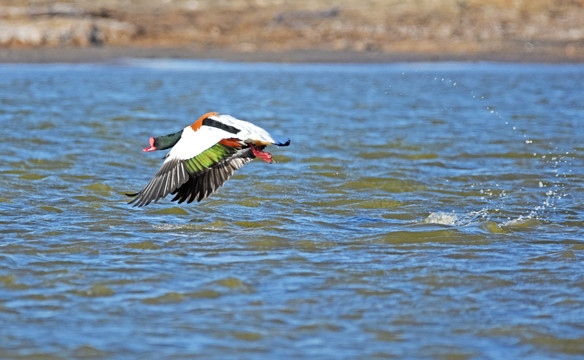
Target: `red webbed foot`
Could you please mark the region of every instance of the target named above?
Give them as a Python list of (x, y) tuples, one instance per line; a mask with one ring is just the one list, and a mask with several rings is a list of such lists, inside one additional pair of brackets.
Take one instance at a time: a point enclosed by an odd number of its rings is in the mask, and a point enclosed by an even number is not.
[(272, 163), (272, 156), (270, 153), (259, 150), (256, 149), (253, 145), (254, 144), (249, 144), (254, 155), (255, 156), (260, 158), (269, 163)]

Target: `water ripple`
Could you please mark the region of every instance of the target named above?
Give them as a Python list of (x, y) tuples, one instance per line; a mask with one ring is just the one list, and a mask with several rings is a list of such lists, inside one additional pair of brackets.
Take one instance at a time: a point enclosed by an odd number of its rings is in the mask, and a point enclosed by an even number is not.
[[(500, 358), (577, 357), (583, 354), (584, 329), (580, 324), (584, 299), (581, 264), (584, 254), (582, 108), (577, 95), (584, 80), (584, 69), (578, 65), (449, 64), (338, 65), (238, 64), (211, 62), (126, 60), (117, 65), (0, 65), (0, 119), (5, 135), (0, 154), (0, 321), (4, 324), (0, 350), (1, 358), (130, 358), (148, 355), (165, 358), (322, 358)], [(141, 152), (149, 137), (176, 131), (207, 111), (229, 112), (293, 140), (290, 148), (274, 149), (274, 165), (256, 161), (242, 168), (219, 192), (198, 204), (178, 205), (166, 199), (139, 210), (128, 205), (126, 194), (143, 186), (161, 163), (161, 155)]]

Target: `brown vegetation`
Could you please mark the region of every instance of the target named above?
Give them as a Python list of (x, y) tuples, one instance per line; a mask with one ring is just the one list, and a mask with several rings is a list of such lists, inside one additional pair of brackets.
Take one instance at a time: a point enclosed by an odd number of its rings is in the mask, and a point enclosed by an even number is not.
[(466, 54), (549, 54), (559, 59), (584, 60), (584, 0), (414, 0), (405, 2), (400, 0), (164, 0), (102, 0), (98, 1), (0, 0), (0, 47), (9, 48), (36, 47), (79, 47), (186, 48), (202, 50), (219, 49), (235, 52), (275, 52), (305, 50), (385, 53)]

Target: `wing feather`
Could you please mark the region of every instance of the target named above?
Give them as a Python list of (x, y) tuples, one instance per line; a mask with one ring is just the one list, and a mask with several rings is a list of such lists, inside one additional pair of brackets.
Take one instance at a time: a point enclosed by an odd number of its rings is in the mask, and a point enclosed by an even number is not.
[(171, 201), (177, 201), (181, 203), (185, 201), (188, 203), (195, 201), (199, 202), (213, 193), (225, 184), (233, 174), (237, 170), (249, 162), (255, 157), (250, 149), (244, 149), (237, 152), (230, 157), (225, 159), (204, 171), (194, 176), (191, 176), (187, 182), (173, 192), (174, 197)]
[(136, 197), (129, 203), (135, 206), (145, 206), (170, 194), (175, 195), (172, 200), (181, 203), (185, 201), (189, 203), (195, 200), (200, 201), (213, 193), (218, 189), (230, 178), (234, 171), (240, 168), (255, 157), (250, 148), (240, 149), (218, 143), (203, 152), (189, 159), (182, 159), (175, 157), (167, 157), (165, 161), (150, 182), (138, 193), (129, 195)]
[(151, 180), (142, 190), (135, 194), (131, 194), (135, 196), (135, 198), (129, 202), (135, 206), (144, 206), (156, 201), (165, 196), (188, 181), (189, 175), (184, 169), (182, 162), (178, 159), (167, 158), (167, 159)]

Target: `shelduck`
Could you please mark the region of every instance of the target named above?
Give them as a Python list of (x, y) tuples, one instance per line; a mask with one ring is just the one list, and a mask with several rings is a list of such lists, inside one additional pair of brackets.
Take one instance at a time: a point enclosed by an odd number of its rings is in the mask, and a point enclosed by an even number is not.
[(237, 119), (229, 115), (222, 115), (212, 111), (202, 116), (194, 123), (178, 132), (163, 136), (149, 138), (150, 147), (142, 149), (147, 152), (172, 148), (167, 154), (161, 167), (147, 185), (139, 192), (127, 195), (135, 198), (128, 203), (140, 207), (155, 202), (169, 194), (174, 195), (173, 201), (190, 203), (195, 200), (200, 201), (216, 191), (232, 176), (234, 172), (250, 161), (257, 157), (272, 164), (272, 157), (270, 153), (263, 151), (267, 145), (288, 146), (291, 140), (281, 142), (274, 140), (267, 131), (249, 122)]

